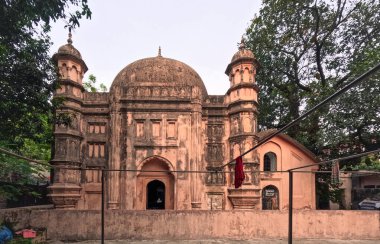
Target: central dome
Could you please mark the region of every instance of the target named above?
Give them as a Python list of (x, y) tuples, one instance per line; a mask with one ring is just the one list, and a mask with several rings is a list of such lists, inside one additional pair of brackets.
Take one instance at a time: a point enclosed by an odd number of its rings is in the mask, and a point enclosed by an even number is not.
[(111, 91), (124, 87), (133, 86), (151, 86), (149, 87), (160, 86), (176, 87), (183, 86), (195, 86), (199, 88), (204, 98), (207, 96), (207, 91), (201, 78), (196, 71), (186, 64), (182, 62), (173, 59), (165, 58), (160, 56), (138, 60), (128, 65), (120, 71), (114, 80), (111, 87)]

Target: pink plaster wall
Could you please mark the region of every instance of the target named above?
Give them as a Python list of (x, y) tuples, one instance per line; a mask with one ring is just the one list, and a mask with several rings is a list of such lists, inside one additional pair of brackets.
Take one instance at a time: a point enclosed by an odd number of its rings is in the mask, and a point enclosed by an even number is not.
[[(105, 227), (106, 239), (158, 239), (173, 240), (221, 238), (235, 239), (239, 240), (261, 238), (286, 238), (288, 231), (288, 211), (201, 211), (197, 210), (185, 211), (140, 211), (118, 210), (107, 210), (105, 217)], [(380, 211), (344, 211), (294, 210), (294, 238), (329, 239), (380, 239)], [(34, 228), (43, 227), (47, 228), (48, 239), (59, 240), (75, 240), (100, 239), (100, 211), (88, 210), (42, 210), (20, 209), (8, 209), (0, 211), (0, 221), (4, 219), (17, 222), (15, 228), (24, 228), (28, 226)]]

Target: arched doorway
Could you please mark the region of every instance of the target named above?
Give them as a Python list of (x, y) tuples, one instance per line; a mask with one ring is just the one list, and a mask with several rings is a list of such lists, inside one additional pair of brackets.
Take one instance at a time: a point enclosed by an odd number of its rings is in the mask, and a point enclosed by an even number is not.
[(135, 204), (137, 210), (154, 209), (174, 209), (174, 184), (175, 180), (174, 176), (171, 172), (173, 168), (170, 162), (164, 158), (158, 156), (154, 156), (146, 159), (138, 165), (138, 169), (143, 170), (137, 175), (136, 188), (136, 193)]
[(265, 210), (279, 210), (279, 193), (278, 189), (274, 186), (272, 185), (270, 185), (263, 188), (262, 193), (262, 209)]
[(147, 194), (146, 199), (146, 209), (165, 209), (165, 184), (162, 182), (158, 180), (153, 180), (147, 184), (147, 188), (146, 190)]

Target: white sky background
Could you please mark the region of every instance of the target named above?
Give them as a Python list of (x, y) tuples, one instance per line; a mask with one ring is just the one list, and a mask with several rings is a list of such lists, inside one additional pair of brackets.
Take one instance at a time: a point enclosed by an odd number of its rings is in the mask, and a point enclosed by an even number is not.
[[(237, 49), (237, 45), (249, 24), (255, 13), (258, 13), (261, 4), (261, 0), (137, 0), (131, 1), (123, 0), (90, 0), (89, 4), (92, 12), (92, 20), (82, 20), (80, 27), (73, 31), (73, 44), (80, 52), (89, 69), (86, 74), (85, 81), (89, 74), (94, 74), (99, 82), (103, 83), (109, 88), (119, 71), (127, 65), (139, 59), (157, 56), (159, 45), (162, 49), (162, 56), (182, 61), (196, 70), (201, 77), (210, 95), (225, 94), (229, 86), (228, 77), (223, 73)], [(64, 22), (54, 23), (51, 35), (53, 44), (51, 54), (55, 53), (60, 46), (67, 43), (68, 30), (64, 29)]]

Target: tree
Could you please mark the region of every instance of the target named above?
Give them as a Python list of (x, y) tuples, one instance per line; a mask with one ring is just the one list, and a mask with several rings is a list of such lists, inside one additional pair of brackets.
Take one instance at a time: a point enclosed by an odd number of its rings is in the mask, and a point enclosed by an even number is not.
[[(341, 88), (351, 80), (373, 66), (379, 61), (380, 49), (380, 2), (371, 0), (340, 0), (336, 1), (320, 0), (298, 0), (294, 1), (286, 0), (264, 0), (259, 16), (255, 17), (246, 32), (247, 44), (255, 54), (262, 67), (258, 72), (257, 79), (260, 84), (260, 118), (259, 122), (261, 129), (274, 127), (279, 128), (288, 123), (332, 93)], [(357, 140), (359, 144), (368, 146), (373, 137), (379, 137), (380, 115), (378, 104), (379, 100), (379, 76), (376, 76), (357, 87), (335, 102), (314, 113), (299, 125), (289, 130), (288, 134), (294, 137), (316, 153), (320, 153), (322, 147), (327, 145), (332, 146), (348, 140)]]
[[(9, 149), (19, 154), (23, 153), (33, 158), (48, 160), (47, 155), (49, 155), (52, 137), (51, 130), (51, 110), (55, 102), (51, 101), (52, 93), (57, 77), (57, 73), (49, 55), (50, 41), (49, 34), (51, 22), (61, 19), (66, 20), (68, 28), (75, 28), (79, 26), (79, 22), (82, 17), (91, 18), (91, 13), (86, 0), (15, 0), (11, 1), (5, 0), (0, 0), (0, 119), (1, 123), (0, 134), (0, 146)], [(23, 183), (19, 178), (35, 175), (37, 167), (30, 167), (27, 162), (16, 159), (0, 154), (0, 180), (7, 180), (10, 175), (19, 175), (18, 182)]]
[(97, 81), (96, 77), (92, 74), (90, 74), (87, 82), (86, 80), (83, 84), (84, 87), (87, 92), (105, 92), (107, 91), (107, 87), (102, 83), (99, 84), (99, 88), (96, 87), (97, 83)]
[(380, 154), (371, 154), (361, 159), (359, 164), (351, 165), (345, 167), (344, 169), (355, 170), (359, 170), (376, 171), (380, 171)]

